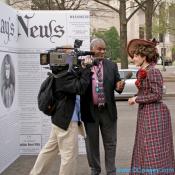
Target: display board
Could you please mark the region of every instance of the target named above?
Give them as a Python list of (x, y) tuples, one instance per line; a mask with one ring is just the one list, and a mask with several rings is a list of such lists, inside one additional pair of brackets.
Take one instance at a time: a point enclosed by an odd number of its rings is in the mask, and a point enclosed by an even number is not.
[[(1, 89), (0, 94), (0, 173), (8, 166), (19, 156), (22, 154), (38, 154), (42, 147), (48, 139), (51, 127), (51, 122), (50, 117), (45, 115), (38, 110), (37, 101), (37, 96), (41, 83), (46, 77), (49, 70), (40, 65), (40, 53), (53, 48), (65, 45), (73, 45), (76, 38), (84, 41), (80, 50), (89, 50), (90, 30), (89, 11), (17, 11), (2, 3), (0, 3), (0, 9), (1, 13), (0, 20), (0, 88)], [(84, 140), (80, 135), (79, 140), (79, 154), (86, 154)]]

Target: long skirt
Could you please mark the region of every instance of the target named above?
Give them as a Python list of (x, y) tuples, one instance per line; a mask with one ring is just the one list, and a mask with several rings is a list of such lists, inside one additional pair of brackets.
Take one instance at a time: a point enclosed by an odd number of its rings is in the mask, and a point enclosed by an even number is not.
[(169, 110), (166, 105), (162, 103), (141, 104), (139, 105), (136, 132), (134, 147), (133, 151), (130, 175), (175, 175), (175, 164), (173, 144), (173, 139), (171, 122), (171, 118)]

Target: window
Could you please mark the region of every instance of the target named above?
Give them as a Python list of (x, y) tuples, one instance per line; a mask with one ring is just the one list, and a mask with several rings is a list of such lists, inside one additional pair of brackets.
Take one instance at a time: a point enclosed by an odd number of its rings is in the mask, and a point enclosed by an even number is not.
[(159, 33), (159, 42), (163, 42), (164, 41), (164, 37), (163, 33)]

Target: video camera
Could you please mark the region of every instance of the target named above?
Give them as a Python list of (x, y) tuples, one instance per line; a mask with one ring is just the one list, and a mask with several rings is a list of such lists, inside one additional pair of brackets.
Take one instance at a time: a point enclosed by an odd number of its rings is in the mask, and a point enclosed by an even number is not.
[[(57, 47), (54, 49), (48, 50), (47, 52), (41, 53), (40, 54), (40, 64), (43, 65), (50, 65), (50, 67), (64, 67), (68, 65), (69, 69), (72, 65), (80, 65), (81, 61), (81, 59), (78, 59), (79, 56), (94, 55), (94, 52), (86, 51), (82, 51), (78, 49), (81, 47), (83, 41), (81, 40), (76, 39), (74, 42), (74, 48), (67, 47)], [(65, 51), (67, 50), (68, 52)]]

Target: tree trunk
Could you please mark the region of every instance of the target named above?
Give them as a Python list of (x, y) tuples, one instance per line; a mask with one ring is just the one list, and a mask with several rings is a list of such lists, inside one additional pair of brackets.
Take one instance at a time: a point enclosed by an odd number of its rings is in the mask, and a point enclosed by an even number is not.
[(152, 18), (153, 14), (154, 0), (147, 0), (146, 2), (145, 17), (145, 22), (146, 34), (146, 38), (147, 40), (152, 39)]
[(128, 67), (128, 57), (126, 49), (127, 45), (127, 26), (126, 11), (126, 1), (124, 0), (120, 0), (120, 7), (119, 11), (120, 19), (120, 42), (121, 54), (120, 58), (121, 56), (121, 69), (127, 69)]

